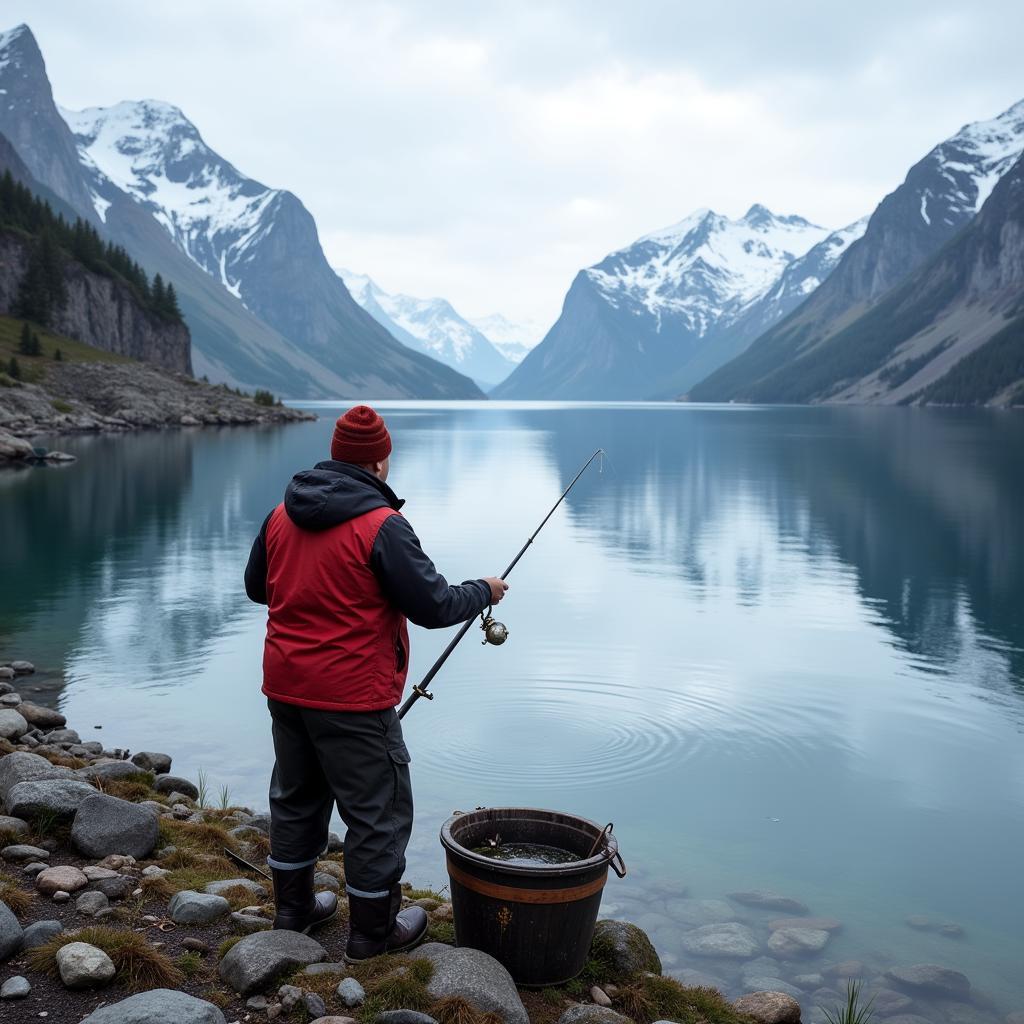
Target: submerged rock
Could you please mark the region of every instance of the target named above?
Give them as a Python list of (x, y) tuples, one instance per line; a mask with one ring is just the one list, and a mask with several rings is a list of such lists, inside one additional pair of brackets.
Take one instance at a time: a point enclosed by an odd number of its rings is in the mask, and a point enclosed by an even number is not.
[(733, 922), (704, 926), (683, 934), (681, 941), (684, 949), (695, 956), (724, 957), (744, 959), (755, 957), (760, 948), (760, 944), (754, 932), (747, 926)]
[(83, 1020), (80, 1024), (225, 1024), (224, 1014), (215, 1005), (180, 991), (165, 989), (156, 989), (131, 996), (119, 1002), (100, 1007)]
[(697, 927), (708, 924), (723, 923), (736, 920), (736, 910), (724, 900), (710, 899), (672, 899), (667, 904), (667, 910), (674, 923)]
[(600, 944), (611, 955), (612, 967), (616, 974), (631, 975), (645, 971), (660, 975), (662, 971), (662, 963), (652, 943), (644, 931), (636, 925), (623, 921), (601, 920), (596, 925), (594, 936), (594, 944)]
[(829, 941), (830, 932), (818, 929), (788, 927), (772, 932), (768, 941), (768, 948), (773, 954), (786, 958), (809, 956), (821, 951)]
[(800, 1024), (801, 1016), (800, 1004), (791, 996), (779, 991), (765, 991), (748, 994), (733, 1002), (733, 1006), (736, 1010), (753, 1018), (761, 1024)]
[(919, 964), (905, 967), (893, 967), (885, 972), (885, 977), (903, 987), (917, 991), (961, 997), (965, 997), (969, 994), (971, 986), (969, 979), (959, 971), (933, 964)]
[(733, 892), (727, 894), (729, 898), (743, 905), (766, 910), (773, 910), (788, 914), (805, 915), (810, 911), (804, 904), (797, 900), (769, 890), (753, 890)]

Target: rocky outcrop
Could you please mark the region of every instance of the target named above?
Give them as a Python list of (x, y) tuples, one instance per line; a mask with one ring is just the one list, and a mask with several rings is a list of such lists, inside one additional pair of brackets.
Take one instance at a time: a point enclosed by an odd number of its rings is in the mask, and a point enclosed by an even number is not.
[(0, 388), (0, 462), (32, 458), (31, 446), (26, 447), (24, 439), (43, 433), (124, 432), (145, 429), (230, 425), (253, 425), (292, 422), (316, 418), (309, 413), (277, 405), (259, 405), (250, 397), (179, 374), (174, 374), (138, 363), (83, 363), (55, 362), (47, 366), (42, 383), (22, 383)]
[[(169, 322), (142, 308), (131, 286), (120, 279), (91, 273), (80, 264), (69, 259), (64, 261), (64, 280), (68, 300), (55, 314), (49, 328), (58, 333), (105, 351), (134, 358), (169, 370), (191, 374), (191, 345), (189, 331), (183, 322)], [(29, 261), (31, 241), (9, 229), (0, 232), (0, 315), (15, 315), (18, 290)]]

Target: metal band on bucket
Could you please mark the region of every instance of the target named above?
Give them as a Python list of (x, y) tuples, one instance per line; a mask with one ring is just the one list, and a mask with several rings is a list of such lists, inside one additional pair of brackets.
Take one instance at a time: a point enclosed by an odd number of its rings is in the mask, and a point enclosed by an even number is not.
[(466, 888), (481, 895), (503, 901), (527, 904), (549, 904), (570, 903), (585, 899), (601, 891), (605, 886), (607, 879), (607, 871), (602, 872), (601, 876), (593, 881), (579, 886), (554, 890), (533, 890), (497, 884), (485, 881), (469, 874), (457, 867), (449, 856), (447, 860), (447, 869), (451, 878)]

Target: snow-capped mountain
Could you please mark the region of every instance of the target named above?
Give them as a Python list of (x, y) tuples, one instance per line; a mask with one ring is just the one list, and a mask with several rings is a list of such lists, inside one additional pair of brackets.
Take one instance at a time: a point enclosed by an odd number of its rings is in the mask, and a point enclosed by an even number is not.
[(312, 217), (291, 192), (268, 188), (246, 177), (206, 145), (195, 127), (175, 106), (153, 100), (77, 112), (58, 112), (40, 49), (28, 26), (0, 34), (0, 128), (37, 181), (113, 241), (125, 247), (151, 273), (159, 272), (174, 283), (192, 338), (194, 367), (214, 380), (265, 388), (290, 396), (480, 397), (473, 382), (438, 362), (403, 347), (353, 301), (324, 258)]
[(709, 351), (760, 297), (768, 292), (789, 264), (829, 236), (829, 231), (798, 216), (779, 216), (756, 203), (737, 221), (703, 208), (676, 224), (646, 235), (579, 274), (568, 293), (561, 317), (545, 338), (495, 393), (498, 397), (646, 398), (658, 393), (669, 379), (678, 376), (691, 361)]
[(507, 359), (478, 328), (464, 318), (443, 298), (422, 299), (407, 295), (387, 293), (370, 278), (343, 268), (336, 268), (336, 273), (342, 278), (356, 302), (404, 344), (435, 358), (472, 378), (485, 391), (505, 379), (514, 368), (514, 363)]
[(845, 327), (853, 314), (862, 314), (917, 269), (971, 222), (995, 186), (1024, 151), (1024, 99), (995, 118), (966, 125), (948, 139), (937, 145), (909, 170), (903, 183), (882, 200), (871, 216), (862, 237), (849, 246), (828, 279), (785, 319), (773, 325), (740, 355), (693, 389), (692, 397), (710, 401), (750, 393), (753, 383), (794, 361)]
[(480, 317), (468, 318), (470, 323), (481, 331), (495, 347), (513, 364), (518, 364), (542, 338), (545, 332), (541, 324), (533, 320), (513, 321), (498, 313)]

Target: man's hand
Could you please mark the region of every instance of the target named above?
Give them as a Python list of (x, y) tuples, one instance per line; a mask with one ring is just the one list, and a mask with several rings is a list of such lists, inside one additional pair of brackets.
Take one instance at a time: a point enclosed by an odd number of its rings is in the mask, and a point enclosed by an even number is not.
[(490, 587), (490, 603), (495, 606), (500, 602), (509, 588), (507, 583), (502, 579), (495, 577), (485, 577), (484, 580)]

